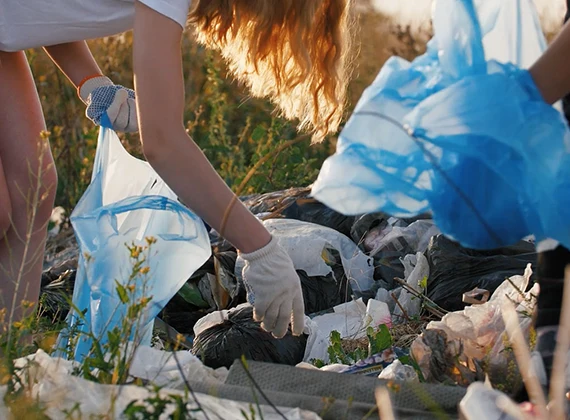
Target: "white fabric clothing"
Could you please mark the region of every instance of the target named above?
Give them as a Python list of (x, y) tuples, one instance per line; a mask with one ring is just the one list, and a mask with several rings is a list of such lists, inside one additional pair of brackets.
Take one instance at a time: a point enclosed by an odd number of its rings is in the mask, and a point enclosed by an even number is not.
[[(31, 48), (35, 48), (69, 42), (98, 38), (118, 34), (132, 29), (134, 21), (135, 5), (134, 0), (0, 0), (0, 51), (17, 51)], [(184, 28), (191, 0), (139, 0), (148, 7), (173, 20)]]

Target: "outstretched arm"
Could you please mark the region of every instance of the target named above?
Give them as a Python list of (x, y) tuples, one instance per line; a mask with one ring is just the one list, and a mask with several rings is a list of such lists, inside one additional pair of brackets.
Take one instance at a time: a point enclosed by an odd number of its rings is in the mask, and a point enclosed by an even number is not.
[[(182, 28), (174, 21), (137, 2), (133, 46), (135, 82), (141, 138), (146, 158), (182, 201), (244, 253), (260, 248), (269, 242), (270, 235), (258, 219), (239, 201), (217, 173), (200, 149), (185, 131), (183, 118), (184, 102), (184, 88), (181, 55)], [(222, 224), (226, 210), (231, 206), (222, 232)]]
[(271, 236), (264, 226), (241, 202), (219, 176), (200, 149), (186, 133), (183, 120), (184, 92), (181, 51), (182, 26), (137, 1), (135, 8), (134, 43), (134, 67), (141, 140), (147, 160), (181, 200), (236, 247), (245, 261), (243, 276), (249, 298), (254, 306), (254, 318), (262, 322), (262, 327), (279, 337), (284, 336), (290, 322), (294, 334), (302, 334), (304, 322), (304, 307), (300, 280), (288, 255)]
[(552, 104), (566, 96), (570, 91), (570, 24), (565, 24), (561, 31), (547, 49), (529, 70), (535, 83), (542, 94), (545, 101)]
[(102, 73), (90, 51), (85, 41), (76, 42), (61, 44), (43, 48), (58, 67), (76, 87), (87, 77)]

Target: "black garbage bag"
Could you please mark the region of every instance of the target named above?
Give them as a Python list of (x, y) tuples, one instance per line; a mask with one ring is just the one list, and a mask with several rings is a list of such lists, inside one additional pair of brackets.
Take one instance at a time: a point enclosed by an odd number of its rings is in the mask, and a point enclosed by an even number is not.
[(286, 218), (293, 219), (316, 224), (330, 228), (350, 237), (351, 228), (356, 218), (355, 216), (346, 216), (331, 209), (322, 203), (312, 198), (298, 198), (282, 211), (281, 215)]
[(441, 307), (450, 311), (462, 310), (466, 306), (462, 301), (462, 294), (477, 287), (492, 292), (508, 278), (514, 275), (522, 275), (526, 267), (530, 262), (534, 270), (537, 258), (535, 247), (532, 243), (521, 241), (511, 246), (492, 250), (474, 250), (466, 248), (440, 234), (433, 237), (425, 254), (429, 264), (430, 272), (427, 284), (427, 296)]
[(357, 217), (344, 215), (333, 210), (310, 196), (311, 189), (304, 187), (302, 188), (294, 188), (253, 196), (243, 197), (244, 204), (255, 214), (264, 213), (264, 218), (287, 218), (317, 224), (331, 228), (349, 237), (352, 226)]
[(193, 328), (197, 321), (212, 311), (212, 309), (199, 307), (192, 304), (187, 301), (178, 293), (169, 301), (157, 316), (181, 334), (193, 335)]
[(63, 320), (68, 314), (72, 297), (75, 281), (77, 266), (77, 258), (64, 261), (57, 265), (43, 272), (41, 277), (40, 294), (39, 300), (41, 307), (39, 311), (41, 316), (54, 320)]
[(307, 339), (307, 335), (293, 336), (290, 329), (283, 338), (277, 339), (262, 329), (260, 323), (253, 321), (253, 309), (250, 305), (233, 311), (228, 316), (227, 320), (203, 331), (194, 338), (192, 353), (199, 357), (205, 365), (214, 368), (225, 366), (229, 368), (236, 359), (240, 359), (242, 355), (248, 360), (252, 360), (280, 364), (295, 365), (303, 360)]
[(352, 290), (341, 265), (340, 270), (336, 268), (332, 272), (326, 276), (318, 276), (310, 277), (304, 270), (297, 270), (300, 279), (305, 308), (305, 314), (309, 315), (330, 309), (337, 305), (344, 303), (351, 298)]

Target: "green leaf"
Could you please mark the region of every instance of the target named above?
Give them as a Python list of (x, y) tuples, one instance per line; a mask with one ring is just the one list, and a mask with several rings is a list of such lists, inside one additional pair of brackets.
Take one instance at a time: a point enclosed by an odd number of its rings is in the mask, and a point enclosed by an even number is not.
[(379, 353), (392, 346), (392, 338), (390, 332), (388, 328), (384, 323), (378, 327), (378, 329), (375, 333), (372, 327), (367, 327), (367, 334), (369, 341), (369, 356)]
[(251, 139), (256, 142), (260, 141), (261, 139), (267, 135), (267, 133), (266, 129), (261, 126), (257, 126), (253, 131), (251, 135)]
[(199, 289), (195, 284), (185, 283), (178, 292), (178, 295), (183, 298), (186, 302), (191, 304), (200, 308), (209, 308), (210, 306), (203, 298), (201, 293), (200, 293)]
[(428, 278), (429, 277), (425, 276), (420, 280), (419, 284), (420, 288), (424, 291), (428, 288), (427, 287)]
[(122, 285), (116, 280), (115, 281), (117, 287), (116, 289), (119, 296), (119, 298), (123, 304), (125, 304), (129, 302), (129, 297), (126, 288)]
[(311, 359), (310, 361), (315, 367), (320, 368), (324, 367), (326, 365), (324, 361), (321, 359)]
[(339, 331), (333, 330), (330, 335), (330, 344), (327, 350), (331, 364), (338, 363), (351, 365), (354, 361), (351, 357), (347, 355), (344, 351), (342, 347), (341, 337)]

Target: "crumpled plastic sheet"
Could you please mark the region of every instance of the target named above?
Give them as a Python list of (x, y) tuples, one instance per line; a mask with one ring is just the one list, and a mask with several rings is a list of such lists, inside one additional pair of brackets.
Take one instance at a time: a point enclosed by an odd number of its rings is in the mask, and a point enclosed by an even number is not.
[(356, 339), (362, 338), (366, 336), (366, 330), (369, 326), (375, 329), (382, 324), (386, 325), (390, 328), (392, 324), (391, 314), (386, 303), (373, 299), (369, 299), (366, 306), (361, 298), (335, 306), (332, 313), (317, 316), (311, 319), (305, 316), (305, 331), (309, 336), (308, 338), (303, 361), (310, 362), (314, 359), (319, 359), (327, 363), (329, 360), (327, 349), (330, 343), (330, 333), (335, 330), (339, 332), (341, 339), (347, 338)]
[[(426, 327), (427, 331), (434, 330), (443, 332), (446, 338), (445, 342), (445, 355), (451, 355), (458, 367), (470, 369), (475, 373), (474, 362), (479, 362), (484, 360), (489, 369), (488, 373), (492, 381), (504, 379), (503, 372), (508, 366), (509, 358), (505, 351), (505, 343), (501, 338), (505, 332), (505, 326), (502, 316), (502, 308), (507, 300), (512, 302), (517, 309), (522, 330), (527, 334), (531, 325), (531, 317), (539, 290), (539, 286), (536, 282), (529, 291), (523, 293), (527, 288), (532, 274), (532, 270), (529, 263), (523, 275), (513, 276), (498, 287), (486, 303), (467, 307), (463, 310), (448, 313), (439, 321), (432, 321)], [(431, 369), (434, 364), (430, 361), (437, 351), (444, 350), (431, 348), (423, 338), (425, 331), (412, 343), (411, 354), (417, 362), (425, 378), (429, 380), (435, 378)], [(465, 379), (464, 374), (449, 366), (451, 373), (459, 375), (455, 379), (460, 382)]]
[(410, 217), (430, 211), (441, 232), (470, 249), (491, 249), (509, 245), (533, 233), (538, 241), (552, 238), (570, 247), (570, 230), (566, 228), (570, 215), (570, 134), (563, 116), (556, 108), (545, 103), (526, 69), (537, 59), (546, 45), (532, 0), (434, 0), (432, 18), (434, 33), (425, 53), (411, 62), (392, 56), (385, 64), (374, 81), (364, 92), (338, 140), (336, 153), (325, 161), (312, 188), (312, 196), (338, 212), (352, 214), (380, 211), (399, 217)]
[(379, 379), (392, 380), (398, 382), (413, 382), (420, 383), (419, 378), (413, 366), (401, 364), (401, 360), (397, 359), (387, 367), (382, 370), (378, 376)]
[[(22, 368), (21, 375), (24, 384), (29, 384), (32, 399), (39, 401), (46, 409), (46, 415), (53, 420), (68, 419), (69, 415), (63, 410), (72, 411), (78, 403), (82, 418), (106, 417), (119, 418), (127, 406), (133, 401), (142, 404), (144, 400), (155, 395), (151, 389), (132, 385), (108, 385), (100, 384), (72, 375), (75, 362), (51, 357), (39, 349), (35, 354), (15, 361), (17, 367)], [(198, 408), (196, 401), (184, 391), (184, 387), (168, 388), (178, 370), (172, 366), (172, 353), (164, 352), (149, 348), (143, 349), (138, 348), (130, 373), (135, 374), (142, 379), (154, 380), (156, 384), (163, 386), (158, 392), (162, 398), (171, 395), (182, 397), (186, 402), (189, 410)], [(230, 420), (243, 420), (243, 412), (250, 413), (251, 403), (234, 401), (197, 393), (196, 397), (203, 410), (192, 412), (194, 419), (219, 418)], [(321, 419), (317, 414), (299, 409), (278, 407), (284, 417), (280, 415), (271, 407), (264, 405), (253, 405), (257, 417), (274, 420), (316, 420)], [(202, 365), (197, 358), (186, 352), (181, 351), (176, 353), (185, 366), (186, 374), (191, 374), (193, 380), (208, 380), (218, 383), (224, 382), (219, 370), (214, 371)], [(2, 397), (0, 401), (0, 415), (4, 418), (10, 418)], [(175, 407), (172, 403), (159, 419), (167, 420)], [(3, 397), (7, 391), (7, 386), (1, 386), (0, 394)], [(183, 384), (182, 374), (173, 382)]]
[[(292, 260), (296, 270), (304, 270), (308, 276), (325, 276), (334, 272), (326, 259), (327, 249), (338, 251), (347, 278), (354, 292), (358, 293), (367, 291), (373, 288), (374, 284), (373, 274), (374, 270), (373, 259), (365, 255), (352, 240), (334, 229), (312, 223), (291, 219), (269, 219), (262, 222), (270, 233), (276, 237), (279, 243), (285, 250)], [(235, 274), (237, 278), (242, 279), (242, 272), (245, 262), (239, 255), (235, 267)]]
[[(427, 279), (429, 276), (429, 265), (427, 259), (422, 253), (419, 252), (415, 255), (407, 255), (404, 259), (404, 263), (406, 270), (406, 283), (415, 290), (420, 293), (424, 293), (424, 284), (427, 284)], [(395, 307), (393, 314), (395, 323), (403, 323), (406, 319), (402, 307), (406, 312), (406, 316), (413, 317), (420, 314), (421, 306), (422, 301), (404, 288), (399, 295), (398, 300), (400, 304)]]

